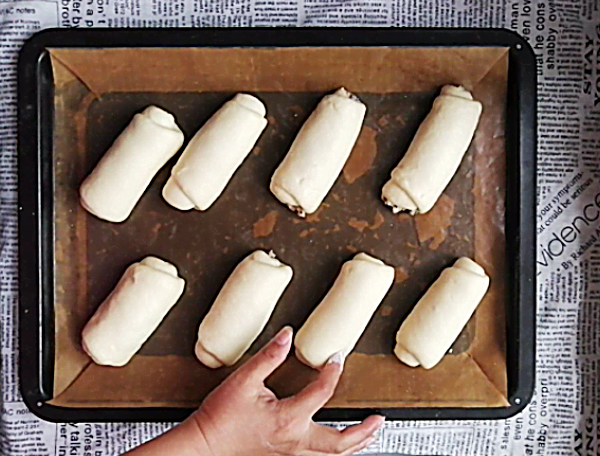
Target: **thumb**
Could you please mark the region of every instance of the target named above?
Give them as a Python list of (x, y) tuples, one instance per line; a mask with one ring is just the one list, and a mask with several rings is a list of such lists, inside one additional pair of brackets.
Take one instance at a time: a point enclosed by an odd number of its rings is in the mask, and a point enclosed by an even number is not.
[(251, 382), (262, 383), (276, 369), (284, 362), (290, 350), (291, 346), (293, 330), (290, 326), (286, 326), (258, 352), (236, 371), (234, 375), (239, 379), (244, 379)]

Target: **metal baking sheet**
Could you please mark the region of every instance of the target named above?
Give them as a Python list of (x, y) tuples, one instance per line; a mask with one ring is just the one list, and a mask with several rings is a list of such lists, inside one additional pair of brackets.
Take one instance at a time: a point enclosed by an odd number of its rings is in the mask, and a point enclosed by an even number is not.
[[(266, 329), (250, 351), (255, 351), (283, 324), (292, 323), (297, 329), (329, 287), (343, 262), (357, 251), (368, 251), (397, 267), (397, 281), (356, 347), (357, 355), (390, 355), (395, 329), (425, 288), (458, 255), (474, 256), (473, 156), (469, 154), (429, 220), (393, 215), (379, 200), (379, 190), (435, 98), (435, 91), (396, 93), (357, 93), (370, 106), (365, 125), (351, 158), (319, 212), (302, 221), (277, 202), (268, 191), (268, 179), (294, 138), (294, 134), (324, 93), (307, 91), (299, 92), (257, 92), (268, 108), (270, 125), (214, 207), (204, 213), (183, 213), (168, 207), (159, 196), (169, 169), (160, 172), (126, 224), (112, 225), (84, 215), (85, 249), (75, 268), (80, 268), (90, 313), (116, 282), (126, 265), (151, 252), (176, 263), (189, 285), (185, 296), (140, 352), (144, 356), (178, 355), (190, 357), (198, 323), (233, 266), (253, 248), (273, 249), (283, 260), (294, 267), (296, 277), (283, 297)], [(43, 403), (51, 396), (54, 323), (51, 304), (61, 289), (54, 289), (53, 223), (69, 222), (69, 215), (57, 209), (48, 194), (54, 178), (47, 156), (52, 153), (51, 112), (43, 102), (55, 92), (43, 60), (35, 60), (49, 47), (85, 47), (80, 45), (123, 46), (137, 31), (93, 31), (83, 34), (60, 31), (41, 34), (24, 48), (20, 68), (20, 99), (21, 171), (20, 178), (22, 262), (21, 377), (24, 396), (34, 412), (53, 420), (74, 419), (149, 420), (182, 417), (186, 412), (179, 409), (93, 408), (64, 409)], [(512, 114), (506, 124), (507, 153), (518, 160), (508, 161), (506, 226), (508, 263), (516, 267), (506, 274), (508, 389), (511, 406), (491, 409), (397, 408), (383, 410), (388, 416), (399, 418), (489, 418), (506, 416), (519, 410), (530, 394), (533, 372), (533, 301), (526, 301), (533, 296), (533, 236), (534, 114), (533, 70), (528, 51), (516, 36), (503, 32), (428, 31), (428, 43), (416, 30), (378, 31), (381, 44), (426, 45), (502, 45), (511, 47), (507, 106)], [(85, 155), (61, 175), (75, 188), (136, 111), (153, 102), (175, 113), (188, 137), (233, 93), (229, 92), (179, 93), (109, 93), (90, 103), (85, 119)], [(178, 33), (176, 39), (165, 31), (145, 35), (144, 46), (186, 46), (203, 37), (203, 43), (238, 44), (241, 35), (234, 34), (229, 38), (217, 31)], [(264, 31), (242, 31), (258, 45), (292, 44), (318, 39), (315, 31), (281, 31), (279, 42), (271, 42)], [(456, 356), (468, 349), (478, 329), (472, 320), (451, 349)], [(369, 411), (333, 408), (320, 413), (323, 419), (353, 419)], [(354, 45), (366, 45), (362, 38), (357, 42), (352, 30), (318, 32), (335, 45), (352, 35)], [(36, 264), (42, 267), (41, 287), (29, 286), (39, 273)], [(44, 323), (38, 331), (32, 324), (32, 312)], [(32, 348), (34, 341), (42, 342), (42, 356)], [(33, 82), (37, 93), (25, 90), (25, 84)], [(35, 181), (41, 175), (41, 188)]]

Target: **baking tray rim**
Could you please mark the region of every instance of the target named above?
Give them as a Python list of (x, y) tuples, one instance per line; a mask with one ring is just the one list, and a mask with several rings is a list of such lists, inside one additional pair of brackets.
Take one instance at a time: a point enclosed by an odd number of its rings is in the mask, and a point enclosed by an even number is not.
[(56, 422), (93, 421), (181, 421), (195, 409), (167, 407), (135, 408), (65, 408), (44, 403), (51, 398), (54, 355), (53, 273), (53, 198), (42, 189), (52, 187), (52, 162), (43, 158), (52, 154), (52, 109), (53, 83), (47, 48), (164, 47), (300, 47), (313, 46), (374, 47), (378, 46), (411, 47), (501, 46), (509, 48), (509, 81), (507, 105), (520, 107), (507, 116), (507, 155), (506, 222), (507, 256), (507, 276), (508, 303), (512, 304), (511, 312), (507, 312), (507, 345), (509, 406), (498, 408), (339, 408), (323, 409), (314, 416), (317, 421), (357, 421), (372, 413), (380, 413), (393, 420), (501, 419), (516, 415), (530, 402), (534, 390), (535, 358), (536, 270), (535, 266), (536, 124), (536, 66), (534, 54), (527, 41), (514, 32), (505, 29), (387, 28), (309, 28), (287, 29), (261, 28), (207, 29), (48, 29), (33, 35), (20, 50), (18, 65), (18, 110), (19, 314), (19, 383), (22, 396), (28, 408), (41, 419)]

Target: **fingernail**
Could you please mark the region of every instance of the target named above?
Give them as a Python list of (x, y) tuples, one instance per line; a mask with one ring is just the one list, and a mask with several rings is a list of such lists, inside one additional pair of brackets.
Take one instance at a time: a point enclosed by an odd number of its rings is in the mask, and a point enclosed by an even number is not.
[(377, 430), (382, 427), (385, 421), (385, 417), (381, 415), (375, 415), (378, 417), (379, 421), (377, 425), (376, 431)]
[(340, 366), (340, 370), (343, 370), (345, 359), (344, 353), (341, 351), (339, 351), (335, 353), (328, 359), (327, 364), (337, 364)]
[(291, 339), (293, 331), (292, 327), (290, 326), (284, 326), (275, 337), (274, 340), (275, 343), (282, 346), (287, 345)]

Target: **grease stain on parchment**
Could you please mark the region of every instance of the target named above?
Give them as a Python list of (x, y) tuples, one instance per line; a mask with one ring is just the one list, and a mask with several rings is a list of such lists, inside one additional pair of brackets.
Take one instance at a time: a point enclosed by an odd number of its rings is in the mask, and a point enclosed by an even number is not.
[(329, 207), (329, 204), (325, 203), (322, 203), (319, 207), (314, 213), (307, 215), (305, 219), (304, 220), (309, 223), (313, 223), (321, 221), (320, 217), (322, 213), (325, 209)]
[(374, 218), (373, 222), (371, 223), (367, 221), (358, 219), (354, 217), (350, 218), (347, 223), (351, 227), (362, 233), (366, 229), (372, 230), (376, 230), (382, 226), (385, 221), (385, 217), (378, 211), (377, 211)]
[(253, 223), (252, 234), (253, 238), (259, 238), (266, 237), (270, 236), (273, 232), (275, 228), (277, 221), (278, 215), (278, 211), (272, 210), (262, 217)]
[(409, 277), (409, 275), (404, 268), (400, 267), (396, 267), (395, 269), (395, 273), (394, 282), (398, 284), (403, 282), (407, 280)]
[(447, 231), (451, 224), (452, 216), (454, 212), (455, 201), (443, 193), (433, 208), (425, 214), (417, 214), (415, 217), (415, 226), (419, 243), (424, 243), (431, 240), (427, 247), (435, 251), (445, 240), (448, 233)]
[(368, 126), (364, 126), (360, 134), (348, 160), (343, 169), (343, 176), (347, 183), (352, 184), (370, 169), (377, 154), (376, 131)]

